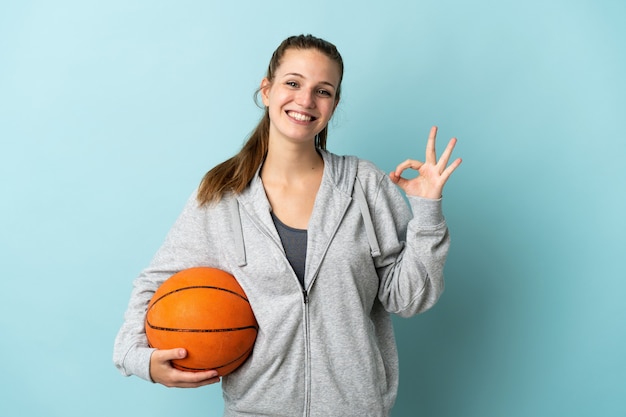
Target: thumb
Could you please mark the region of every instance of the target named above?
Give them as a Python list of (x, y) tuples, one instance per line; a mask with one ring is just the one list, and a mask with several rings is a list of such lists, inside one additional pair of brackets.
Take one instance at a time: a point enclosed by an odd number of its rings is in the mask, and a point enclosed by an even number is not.
[(162, 350), (160, 351), (160, 355), (162, 360), (166, 361), (185, 358), (187, 355), (187, 351), (183, 348), (173, 348), (175, 349)]
[(394, 171), (389, 174), (389, 176), (392, 182), (397, 185), (403, 188), (408, 181), (399, 174)]

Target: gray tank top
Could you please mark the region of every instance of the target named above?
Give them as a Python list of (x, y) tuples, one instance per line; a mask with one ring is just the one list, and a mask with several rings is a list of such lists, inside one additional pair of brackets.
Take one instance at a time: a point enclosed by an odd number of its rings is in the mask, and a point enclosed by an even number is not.
[(304, 289), (304, 278), (307, 247), (307, 230), (293, 228), (286, 225), (279, 220), (272, 211), (272, 218), (282, 243), (287, 258), (291, 266), (299, 280)]

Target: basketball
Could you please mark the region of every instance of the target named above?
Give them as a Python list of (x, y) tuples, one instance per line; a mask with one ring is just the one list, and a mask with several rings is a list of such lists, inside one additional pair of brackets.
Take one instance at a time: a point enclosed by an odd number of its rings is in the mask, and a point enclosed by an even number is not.
[(173, 275), (160, 286), (154, 294), (148, 306), (145, 323), (146, 336), (151, 347), (161, 349), (185, 348), (188, 354), (185, 358), (171, 362), (175, 368), (186, 371), (217, 370), (220, 376), (227, 375), (239, 367), (252, 352), (258, 329), (258, 325), (246, 295), (240, 285), (233, 276), (221, 270), (207, 267), (197, 267), (181, 271)]

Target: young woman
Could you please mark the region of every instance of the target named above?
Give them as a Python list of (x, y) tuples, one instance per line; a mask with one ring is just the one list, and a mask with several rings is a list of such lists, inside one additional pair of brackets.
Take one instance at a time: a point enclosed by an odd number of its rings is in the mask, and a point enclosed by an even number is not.
[[(398, 360), (390, 313), (408, 317), (434, 306), (443, 289), (443, 269), (450, 240), (440, 205), (443, 186), (462, 160), (449, 162), (456, 140), (452, 139), (438, 161), (435, 149), (436, 128), (431, 129), (426, 148), (426, 161), (406, 160), (388, 176), (369, 162), (353, 157), (339, 156), (326, 151), (327, 126), (340, 100), (344, 64), (335, 46), (317, 37), (300, 35), (286, 39), (274, 53), (259, 90), (266, 112), (240, 153), (209, 171), (184, 209), (149, 266), (136, 279), (124, 323), (115, 341), (114, 362), (121, 372), (173, 387), (196, 387), (220, 381), (216, 371), (192, 373), (174, 369), (169, 361), (186, 356), (185, 349), (155, 350), (148, 347), (144, 331), (145, 310), (152, 295), (162, 282), (180, 270), (197, 266), (210, 266), (224, 270), (235, 276), (247, 294), (260, 327), (252, 356), (237, 370), (222, 379), (225, 416), (388, 416), (394, 403), (398, 384)], [(401, 177), (406, 168), (420, 172), (413, 180)], [(398, 189), (407, 193), (410, 210)]]

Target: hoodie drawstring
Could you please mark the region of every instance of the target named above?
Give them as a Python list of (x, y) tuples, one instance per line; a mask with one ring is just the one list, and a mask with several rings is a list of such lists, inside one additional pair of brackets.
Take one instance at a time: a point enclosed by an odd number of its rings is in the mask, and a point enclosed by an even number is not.
[(360, 207), (368, 240), (371, 248), (371, 254), (374, 258), (381, 255), (379, 244), (375, 232), (369, 209), (361, 182), (357, 176), (354, 186), (354, 196)]
[(235, 243), (235, 249), (239, 267), (244, 267), (247, 263), (247, 261), (241, 219), (238, 200), (236, 198), (232, 198), (230, 207), (231, 211), (232, 220)]

